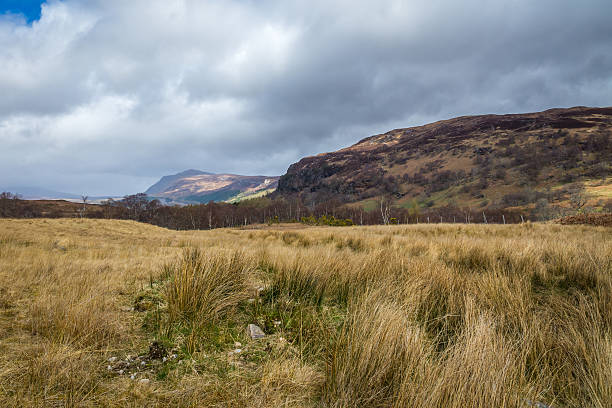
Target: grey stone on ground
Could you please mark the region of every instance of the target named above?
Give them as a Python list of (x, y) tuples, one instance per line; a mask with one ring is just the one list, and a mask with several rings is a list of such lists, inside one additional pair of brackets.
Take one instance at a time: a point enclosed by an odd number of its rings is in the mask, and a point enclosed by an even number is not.
[(249, 324), (247, 328), (247, 334), (253, 339), (265, 338), (265, 334), (262, 329), (258, 326), (254, 324)]

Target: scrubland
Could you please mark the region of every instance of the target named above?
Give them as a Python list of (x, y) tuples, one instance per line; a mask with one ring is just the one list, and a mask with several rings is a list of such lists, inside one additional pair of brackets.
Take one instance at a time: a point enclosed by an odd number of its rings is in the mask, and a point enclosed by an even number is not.
[[(0, 220), (0, 406), (84, 406), (327, 407), (530, 407), (612, 407), (612, 228), (546, 224), (496, 225), (427, 225), (363, 227), (317, 227), (176, 232), (129, 221), (72, 219)], [(244, 329), (253, 322), (267, 332), (264, 339), (251, 340)]]

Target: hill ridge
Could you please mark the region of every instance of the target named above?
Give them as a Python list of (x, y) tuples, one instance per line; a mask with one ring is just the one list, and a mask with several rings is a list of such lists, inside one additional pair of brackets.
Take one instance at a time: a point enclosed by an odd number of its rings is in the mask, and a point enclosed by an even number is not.
[[(298, 195), (307, 201), (335, 199), (345, 202), (359, 202), (384, 196), (392, 196), (401, 206), (415, 200), (426, 206), (437, 206), (458, 203), (473, 206), (509, 206), (512, 193), (524, 194), (526, 190), (540, 191), (579, 181), (589, 182), (603, 178), (604, 186), (609, 186), (612, 164), (611, 138), (612, 124), (612, 107), (595, 108), (578, 106), (570, 108), (555, 108), (533, 113), (472, 115), (448, 119), (414, 127), (394, 129), (388, 132), (363, 138), (353, 145), (331, 152), (306, 157), (291, 165), (279, 181), (278, 194), (287, 196)], [(524, 204), (534, 203), (539, 198), (537, 193), (527, 199), (517, 200)]]

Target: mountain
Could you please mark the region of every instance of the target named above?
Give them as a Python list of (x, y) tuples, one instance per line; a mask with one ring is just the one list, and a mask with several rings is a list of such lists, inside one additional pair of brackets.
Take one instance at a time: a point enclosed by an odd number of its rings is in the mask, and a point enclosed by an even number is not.
[[(9, 192), (17, 195), (24, 200), (41, 200), (45, 201), (52, 200), (62, 200), (79, 203), (82, 203), (82, 195), (72, 193), (60, 192), (45, 188), (26, 186), (13, 186), (4, 188), (0, 187), (0, 192)], [(116, 199), (120, 197), (114, 196), (88, 196), (87, 201), (88, 203), (93, 204), (102, 202), (111, 198)]]
[(278, 182), (279, 177), (259, 176), (248, 176), (229, 174), (215, 174), (191, 169), (180, 173), (163, 177), (145, 192), (149, 196), (158, 198), (167, 203), (188, 204), (206, 203), (210, 201), (221, 201), (234, 202), (267, 194), (275, 190)]
[(164, 176), (156, 183), (149, 188), (146, 193), (150, 195), (154, 195), (159, 194), (164, 192), (170, 188), (176, 183), (185, 178), (198, 176), (205, 175), (214, 175), (211, 173), (203, 172), (198, 170), (191, 169), (178, 173), (174, 175)]
[(35, 187), (27, 186), (12, 186), (8, 187), (0, 188), (1, 191), (11, 192), (20, 196), (24, 199), (63, 199), (74, 200), (81, 199), (80, 195), (70, 193), (60, 192), (44, 188)]
[(347, 203), (355, 202), (373, 206), (374, 200), (384, 196), (392, 198), (398, 206), (420, 206), (433, 207), (449, 205), (488, 207), (506, 207), (534, 205), (542, 199), (562, 205), (569, 203), (570, 187), (584, 190), (591, 199), (612, 199), (612, 108), (575, 107), (566, 109), (552, 109), (543, 112), (520, 114), (466, 116), (415, 127), (393, 130), (386, 133), (365, 138), (354, 145), (337, 151), (304, 158), (291, 166), (279, 180), (277, 194), (288, 196), (299, 195), (309, 203), (332, 199)]

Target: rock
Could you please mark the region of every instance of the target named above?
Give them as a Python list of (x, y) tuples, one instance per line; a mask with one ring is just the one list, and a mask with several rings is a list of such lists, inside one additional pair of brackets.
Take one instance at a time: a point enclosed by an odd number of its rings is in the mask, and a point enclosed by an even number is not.
[(241, 343), (236, 341), (234, 344), (234, 347), (237, 348), (241, 348), (242, 346), (242, 344)]
[(111, 371), (112, 370), (112, 366), (110, 365), (108, 365), (107, 368), (108, 371)]
[(133, 374), (130, 376), (130, 379), (134, 380), (136, 376), (137, 375)]
[(120, 374), (118, 375), (123, 375), (124, 371), (122, 368), (121, 371), (120, 369), (118, 373)]
[(145, 378), (144, 378), (140, 380), (139, 379), (139, 383), (144, 384), (149, 384), (150, 382), (150, 380)]
[(264, 338), (265, 334), (262, 329), (258, 326), (254, 324), (249, 324), (247, 328), (247, 334), (253, 339), (257, 339)]
[(107, 360), (112, 363), (113, 362), (117, 360), (117, 357), (112, 357)]

